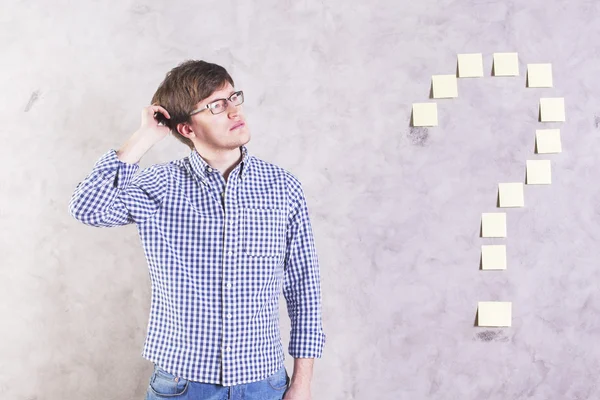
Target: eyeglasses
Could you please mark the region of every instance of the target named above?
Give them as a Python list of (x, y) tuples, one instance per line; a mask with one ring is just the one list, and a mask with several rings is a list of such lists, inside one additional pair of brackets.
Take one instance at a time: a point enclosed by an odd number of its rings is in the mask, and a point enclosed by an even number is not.
[(228, 106), (228, 102), (230, 102), (235, 106), (241, 105), (244, 101), (243, 91), (237, 91), (229, 96), (227, 99), (218, 99), (214, 101), (199, 109), (194, 110), (188, 114), (191, 116), (196, 114), (209, 109), (213, 115), (215, 115), (224, 112)]

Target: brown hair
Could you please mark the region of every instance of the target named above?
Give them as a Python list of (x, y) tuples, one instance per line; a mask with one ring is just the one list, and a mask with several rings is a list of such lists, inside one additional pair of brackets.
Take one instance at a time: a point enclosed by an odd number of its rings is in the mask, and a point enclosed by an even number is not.
[(166, 120), (167, 125), (175, 137), (191, 149), (195, 148), (192, 141), (179, 134), (177, 127), (178, 123), (190, 122), (189, 114), (197, 103), (207, 98), (215, 91), (220, 89), (229, 82), (234, 87), (234, 82), (226, 69), (219, 65), (199, 60), (187, 60), (168, 72), (165, 78), (159, 86), (152, 98), (151, 104), (158, 104), (167, 110), (171, 118)]

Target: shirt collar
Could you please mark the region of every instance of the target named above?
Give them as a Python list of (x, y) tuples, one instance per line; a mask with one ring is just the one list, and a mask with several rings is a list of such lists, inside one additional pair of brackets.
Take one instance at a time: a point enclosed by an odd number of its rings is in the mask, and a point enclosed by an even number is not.
[[(217, 170), (211, 167), (199, 154), (196, 149), (193, 149), (189, 157), (192, 168), (195, 173), (203, 180), (207, 178), (209, 174), (218, 172)], [(246, 146), (240, 146), (242, 154), (242, 159), (239, 164), (240, 172), (238, 175), (243, 180), (247, 175), (251, 158), (248, 153)]]

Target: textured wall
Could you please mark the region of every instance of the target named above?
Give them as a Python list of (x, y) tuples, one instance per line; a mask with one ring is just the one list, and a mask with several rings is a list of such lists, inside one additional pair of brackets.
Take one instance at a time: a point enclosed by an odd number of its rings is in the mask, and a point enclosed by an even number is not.
[[(103, 152), (121, 145), (139, 125), (141, 111), (168, 70), (189, 57), (224, 64), (247, 95), (246, 109), (253, 138), (248, 148), (257, 156), (291, 170), (303, 181), (311, 211), (322, 271), (324, 325), (328, 338), (323, 358), (315, 362), (314, 399), (599, 399), (600, 309), (598, 248), (600, 115), (597, 94), (600, 90), (600, 4), (594, 0), (462, 1), (245, 1), (202, 2), (126, 1), (3, 1), (1, 14), (0, 179), (0, 398), (10, 400), (143, 399), (152, 367), (141, 355), (149, 306), (149, 276), (135, 227), (98, 229), (82, 226), (68, 215), (67, 204), (73, 190)], [(497, 183), (524, 180), (526, 159), (546, 158), (533, 154), (539, 96), (564, 96), (568, 122), (544, 126), (562, 128), (563, 153), (552, 156), (553, 185), (525, 188), (525, 208), (508, 210), (508, 238), (504, 241), (479, 238), (480, 213), (496, 211)], [(431, 75), (455, 72), (457, 52), (484, 52), (486, 78), (459, 80), (459, 99), (438, 101), (441, 126), (425, 130), (409, 128), (411, 103), (428, 101)], [(478, 300), (513, 301), (513, 328), (493, 329), (473, 327)], [(509, 268), (503, 272), (479, 271), (480, 244), (507, 243)], [(491, 52), (518, 51), (521, 61), (520, 78), (490, 78)], [(555, 88), (525, 89), (525, 63), (553, 63)], [(158, 145), (142, 161), (142, 167), (187, 155), (186, 148), (171, 137)], [(289, 320), (282, 318), (284, 343), (288, 340)]]

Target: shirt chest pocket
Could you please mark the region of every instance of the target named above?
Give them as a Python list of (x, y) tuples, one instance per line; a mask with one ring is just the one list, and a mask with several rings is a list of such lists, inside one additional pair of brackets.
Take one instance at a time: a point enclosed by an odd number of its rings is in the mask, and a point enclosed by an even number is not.
[(286, 221), (286, 214), (284, 210), (276, 209), (267, 209), (245, 208), (243, 212), (243, 247), (246, 254), (250, 256), (265, 257), (275, 257), (283, 254), (285, 243)]

